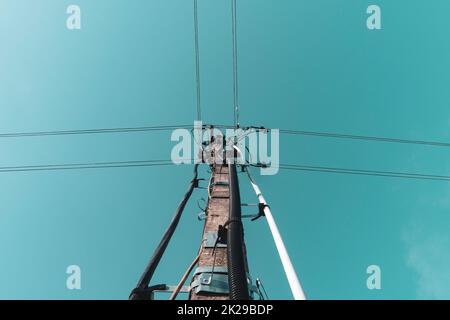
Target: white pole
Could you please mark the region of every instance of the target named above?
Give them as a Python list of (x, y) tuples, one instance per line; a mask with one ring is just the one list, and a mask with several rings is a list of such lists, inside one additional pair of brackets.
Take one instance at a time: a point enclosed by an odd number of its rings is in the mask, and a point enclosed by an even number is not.
[(252, 178), (249, 171), (247, 170), (248, 175), (253, 188), (257, 196), (260, 203), (264, 205), (264, 212), (270, 229), (277, 249), (288, 281), (293, 295), (295, 300), (306, 300), (306, 298), (297, 275), (286, 248), (271, 211), (264, 198), (261, 191)]

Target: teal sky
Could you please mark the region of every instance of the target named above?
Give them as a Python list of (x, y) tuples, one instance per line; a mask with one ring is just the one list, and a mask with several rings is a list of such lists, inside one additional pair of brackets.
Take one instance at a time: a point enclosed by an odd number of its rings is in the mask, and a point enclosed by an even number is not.
[[(448, 0), (421, 1), (353, 0), (238, 0), (239, 72), (241, 124), (267, 127), (450, 142), (450, 42), (448, 37), (450, 4)], [(194, 62), (192, 1), (186, 0), (0, 0), (0, 133), (141, 126), (191, 124), (195, 116), (195, 67)], [(191, 166), (111, 169), (48, 172), (0, 173), (0, 299), (125, 299), (135, 285), (191, 179)], [(255, 176), (272, 209), (309, 299), (450, 299), (450, 186), (448, 182), (281, 171), (277, 176)], [(58, 163), (168, 159), (172, 145), (169, 131), (57, 137), (0, 138), (0, 167)], [(281, 163), (448, 175), (450, 148), (306, 137), (281, 137)], [(231, 16), (230, 1), (199, 1), (203, 121), (210, 123), (232, 124)], [(271, 299), (289, 299), (291, 295), (265, 220), (245, 224), (251, 276), (262, 278)], [(168, 250), (152, 282), (175, 284), (196, 254), (200, 242), (202, 226), (197, 220), (196, 200), (206, 195), (196, 190)], [(66, 30), (66, 7), (72, 3), (82, 7), (82, 30)], [(382, 290), (372, 292), (366, 288), (366, 266), (378, 264), (382, 271)], [(66, 266), (78, 264), (82, 271), (82, 291), (66, 290)], [(366, 27), (367, 5), (378, 4), (382, 11), (382, 31), (369, 31)], [(256, 202), (247, 180), (240, 178), (243, 202)]]

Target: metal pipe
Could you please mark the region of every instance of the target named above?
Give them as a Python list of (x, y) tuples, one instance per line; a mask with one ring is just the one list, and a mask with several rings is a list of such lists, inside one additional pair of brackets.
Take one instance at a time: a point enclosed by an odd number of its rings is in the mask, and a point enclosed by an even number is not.
[(306, 300), (306, 298), (296, 272), (290, 258), (282, 238), (275, 221), (270, 208), (264, 198), (261, 191), (256, 183), (251, 176), (249, 171), (247, 167), (247, 173), (252, 186), (258, 198), (259, 202), (264, 205), (264, 212), (271, 232), (278, 252), (288, 281), (294, 298), (296, 300)]
[(230, 210), (228, 223), (227, 240), (227, 254), (228, 276), (230, 300), (249, 300), (249, 293), (247, 279), (246, 261), (244, 252), (243, 231), (243, 227), (241, 217), (241, 208), (239, 186), (236, 168), (236, 165), (229, 163), (228, 166), (229, 171), (230, 201)]

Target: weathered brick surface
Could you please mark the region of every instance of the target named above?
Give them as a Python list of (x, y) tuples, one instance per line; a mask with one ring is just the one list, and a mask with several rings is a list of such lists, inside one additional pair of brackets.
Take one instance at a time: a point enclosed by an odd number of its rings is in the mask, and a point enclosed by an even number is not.
[[(218, 230), (218, 226), (225, 224), (229, 216), (229, 190), (228, 186), (213, 186), (211, 193), (211, 198), (208, 202), (207, 211), (207, 215), (204, 232), (215, 232)], [(203, 248), (199, 263), (199, 266), (212, 266), (214, 261), (213, 248)], [(228, 183), (228, 166), (217, 166), (216, 167), (213, 173), (215, 182), (224, 182)], [(216, 248), (215, 266), (227, 266), (227, 253), (226, 248)], [(216, 295), (214, 296), (202, 294), (197, 294), (193, 291), (190, 298), (193, 300), (228, 300), (228, 295)]]

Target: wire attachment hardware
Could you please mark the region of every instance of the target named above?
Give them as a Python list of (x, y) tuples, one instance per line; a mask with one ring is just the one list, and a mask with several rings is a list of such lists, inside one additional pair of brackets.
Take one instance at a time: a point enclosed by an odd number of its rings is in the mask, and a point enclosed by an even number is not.
[(258, 207), (258, 213), (256, 214), (242, 215), (242, 218), (251, 218), (251, 221), (254, 221), (260, 218), (265, 216), (265, 215), (264, 211), (266, 207), (269, 207), (269, 205), (263, 203), (260, 203), (256, 204), (242, 204), (242, 206), (246, 206), (248, 207), (253, 206)]
[(207, 189), (204, 187), (200, 187), (200, 181), (205, 181), (205, 179), (203, 178), (198, 178), (200, 179), (195, 179), (193, 180), (194, 188), (201, 189)]
[(154, 300), (154, 291), (162, 291), (166, 289), (168, 285), (164, 284), (160, 284), (156, 285), (150, 286), (146, 288), (140, 288), (138, 287), (132, 290), (132, 291), (129, 298), (135, 300)]
[(263, 203), (259, 203), (258, 206), (259, 211), (257, 215), (250, 220), (253, 221), (254, 221), (262, 217), (265, 217), (265, 215), (264, 211), (266, 207), (270, 207), (267, 204)]

